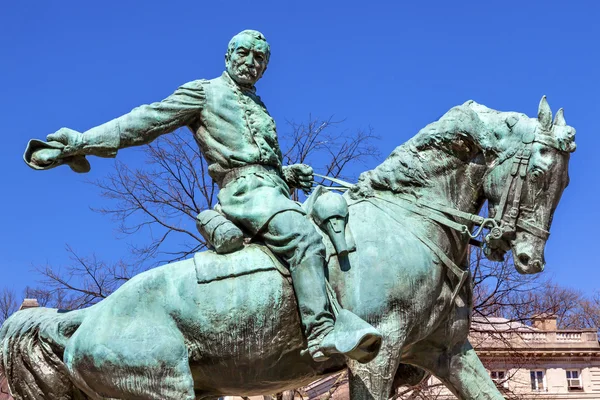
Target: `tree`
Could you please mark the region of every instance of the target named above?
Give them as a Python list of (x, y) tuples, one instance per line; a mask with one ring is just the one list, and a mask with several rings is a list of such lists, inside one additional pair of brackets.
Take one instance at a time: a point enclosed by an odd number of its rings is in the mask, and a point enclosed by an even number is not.
[(14, 291), (4, 287), (0, 293), (0, 325), (13, 313), (18, 309), (19, 305), (17, 301), (17, 297)]
[(563, 287), (551, 281), (546, 281), (536, 291), (516, 293), (510, 294), (511, 302), (516, 305), (505, 311), (506, 318), (516, 319), (531, 318), (532, 316), (545, 314), (557, 317), (557, 325), (563, 329), (578, 329), (593, 328), (598, 329), (600, 326), (600, 317), (598, 295), (591, 298), (584, 296), (580, 291)]
[[(94, 210), (110, 217), (117, 223), (119, 232), (125, 236), (136, 240), (130, 243), (133, 259), (127, 262), (125, 257), (112, 264), (99, 259), (94, 255), (83, 257), (67, 245), (71, 263), (62, 269), (51, 265), (36, 268), (42, 277), (38, 288), (27, 290), (31, 295), (42, 299), (41, 303), (66, 308), (78, 308), (88, 306), (103, 299), (131, 277), (149, 267), (186, 258), (206, 248), (207, 244), (195, 227), (196, 216), (203, 210), (213, 207), (216, 203), (217, 187), (208, 174), (207, 164), (189, 132), (179, 130), (168, 135), (163, 135), (151, 144), (143, 148), (145, 163), (141, 168), (131, 168), (126, 163), (116, 160), (113, 172), (106, 177), (89, 183), (100, 189), (101, 195), (108, 200), (108, 205)], [(290, 122), (290, 132), (281, 136), (284, 164), (309, 163), (319, 172), (334, 177), (344, 177), (347, 165), (364, 162), (379, 157), (379, 152), (373, 143), (377, 138), (371, 129), (354, 131), (340, 130), (343, 121), (311, 118), (306, 123), (298, 124)], [(296, 199), (302, 194), (294, 193)]]
[[(132, 244), (132, 253), (137, 256), (137, 261), (150, 261), (151, 266), (183, 259), (205, 248), (207, 244), (195, 228), (195, 220), (198, 213), (215, 205), (216, 201), (217, 187), (208, 174), (208, 168), (197, 145), (189, 133), (180, 130), (168, 135), (164, 135), (143, 149), (146, 165), (142, 168), (134, 169), (117, 160), (114, 170), (107, 178), (91, 182), (99, 188), (103, 197), (110, 200), (107, 206), (95, 210), (111, 217), (118, 225), (120, 232), (126, 236), (138, 234), (149, 240)], [(341, 177), (349, 164), (375, 159), (380, 155), (372, 142), (377, 139), (372, 130), (338, 131), (341, 121), (315, 119), (311, 117), (308, 122), (302, 124), (288, 123), (292, 131), (281, 136), (284, 164), (309, 163), (319, 172), (334, 177)], [(299, 198), (299, 193), (294, 193), (295, 198)]]
[(138, 265), (125, 263), (122, 259), (114, 263), (107, 263), (98, 259), (94, 254), (85, 258), (77, 254), (68, 244), (65, 249), (69, 255), (70, 261), (66, 266), (59, 268), (48, 265), (36, 267), (37, 271), (41, 277), (38, 288), (26, 288), (26, 297), (36, 298), (41, 306), (49, 306), (66, 309), (77, 309), (87, 307), (107, 297), (129, 279), (142, 270)]
[[(63, 268), (47, 265), (36, 268), (42, 278), (38, 287), (27, 289), (28, 296), (39, 298), (40, 304), (69, 309), (87, 307), (105, 298), (131, 277), (149, 267), (186, 258), (207, 247), (207, 243), (195, 228), (195, 219), (200, 212), (215, 206), (218, 187), (208, 174), (208, 167), (196, 143), (187, 131), (179, 130), (161, 137), (142, 149), (146, 160), (143, 167), (133, 168), (117, 159), (113, 172), (106, 177), (89, 183), (100, 189), (101, 195), (108, 200), (108, 205), (94, 210), (110, 217), (117, 223), (119, 232), (125, 236), (146, 239), (131, 242), (132, 261), (125, 262), (125, 257), (113, 264), (100, 260), (94, 255), (83, 257), (67, 245), (70, 263)], [(379, 152), (373, 143), (377, 138), (372, 129), (349, 131), (340, 129), (343, 121), (310, 117), (306, 123), (289, 122), (290, 132), (280, 137), (284, 164), (307, 163), (322, 174), (336, 178), (349, 178), (345, 173), (349, 165), (379, 158)], [(276, 398), (293, 398), (296, 392), (276, 394)], [(298, 201), (303, 195), (295, 191), (292, 197)]]

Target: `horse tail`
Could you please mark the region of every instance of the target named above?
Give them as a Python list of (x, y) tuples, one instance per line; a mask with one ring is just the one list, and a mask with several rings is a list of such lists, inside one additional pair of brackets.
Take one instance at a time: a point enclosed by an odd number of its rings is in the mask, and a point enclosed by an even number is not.
[(88, 309), (68, 311), (46, 308), (31, 308), (17, 312), (7, 319), (0, 330), (0, 371), (4, 371), (11, 393), (18, 399), (55, 399), (66, 400), (87, 398), (74, 386), (63, 360), (64, 350), (69, 339), (80, 325)]

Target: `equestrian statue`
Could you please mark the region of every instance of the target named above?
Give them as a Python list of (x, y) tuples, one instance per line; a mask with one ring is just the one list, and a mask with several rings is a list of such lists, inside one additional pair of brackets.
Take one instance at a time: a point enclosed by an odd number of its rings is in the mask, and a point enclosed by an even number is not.
[[(115, 157), (119, 149), (150, 143), (159, 136), (185, 126), (191, 130), (209, 166), (209, 173), (220, 189), (217, 206), (198, 215), (197, 226), (212, 247), (189, 258), (138, 274), (101, 302), (85, 309), (69, 311), (46, 308), (23, 309), (7, 319), (0, 331), (0, 364), (15, 399), (62, 399), (215, 400), (224, 395), (259, 395), (300, 387), (348, 367), (351, 400), (386, 400), (399, 385), (415, 384), (429, 372), (437, 377), (460, 399), (503, 399), (467, 339), (471, 320), (472, 284), (468, 268), (468, 244), (482, 233), (485, 255), (499, 261), (512, 249), (515, 268), (525, 275), (544, 270), (544, 249), (553, 215), (568, 181), (568, 161), (575, 148), (575, 130), (566, 124), (561, 108), (554, 117), (544, 96), (535, 119), (516, 112), (498, 112), (471, 100), (454, 108), (393, 151), (379, 167), (361, 174), (356, 184), (335, 180), (341, 194), (319, 185), (303, 205), (290, 199), (291, 189), (311, 190), (314, 172), (305, 164), (283, 166), (276, 127), (254, 87), (267, 68), (271, 49), (261, 32), (246, 30), (231, 38), (225, 58), (226, 70), (219, 78), (188, 82), (162, 101), (136, 108), (127, 114), (82, 133), (64, 127), (44, 140), (30, 140), (23, 159), (33, 169), (44, 170), (65, 164), (78, 173), (91, 169), (86, 156)], [(488, 218), (477, 215), (487, 200)]]

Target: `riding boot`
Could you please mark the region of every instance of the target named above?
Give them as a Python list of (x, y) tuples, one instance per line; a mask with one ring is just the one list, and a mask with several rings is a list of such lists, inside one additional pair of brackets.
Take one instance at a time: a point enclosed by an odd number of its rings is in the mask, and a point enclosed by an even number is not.
[(367, 362), (374, 358), (378, 352), (381, 344), (381, 335), (375, 328), (349, 311), (341, 310), (335, 322), (331, 311), (325, 283), (326, 282), (323, 257), (307, 257), (296, 267), (291, 270), (293, 284), (299, 308), (303, 328), (308, 344), (308, 351), (315, 361), (326, 361), (332, 354), (341, 353), (360, 362)]

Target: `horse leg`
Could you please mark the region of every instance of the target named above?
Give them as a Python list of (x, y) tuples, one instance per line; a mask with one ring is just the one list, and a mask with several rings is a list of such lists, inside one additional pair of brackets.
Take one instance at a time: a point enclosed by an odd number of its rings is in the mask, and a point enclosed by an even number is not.
[(387, 319), (386, 323), (379, 324), (378, 328), (383, 335), (383, 339), (381, 348), (375, 359), (365, 364), (361, 364), (353, 360), (348, 361), (350, 397), (351, 400), (385, 400), (389, 399), (392, 389), (397, 368), (399, 364), (400, 354), (404, 337), (403, 332), (398, 332), (398, 316), (394, 315)]
[(126, 319), (115, 319), (106, 324), (91, 324), (87, 326), (82, 325), (67, 346), (65, 353), (65, 363), (73, 375), (76, 385), (97, 398), (151, 400), (195, 400), (194, 383), (189, 366), (187, 349), (182, 334), (172, 322), (157, 315), (137, 315)]
[(504, 398), (494, 383), (471, 345), (467, 340), (462, 345), (449, 355), (449, 367), (440, 378), (446, 385), (451, 390), (456, 393), (457, 397), (464, 399), (493, 400), (502, 400)]
[(428, 372), (418, 367), (413, 365), (405, 364), (401, 363), (397, 368), (393, 384), (393, 390), (395, 391), (399, 388), (403, 386), (409, 386), (409, 387), (418, 385), (430, 375)]
[[(499, 391), (494, 383), (469, 342), (466, 339), (462, 344), (458, 344), (447, 352), (440, 352), (437, 354), (423, 352), (421, 357), (416, 358), (414, 362), (420, 366), (432, 372), (458, 399), (491, 400), (503, 400), (504, 396)], [(435, 348), (435, 345), (428, 346), (423, 342), (421, 348)]]

